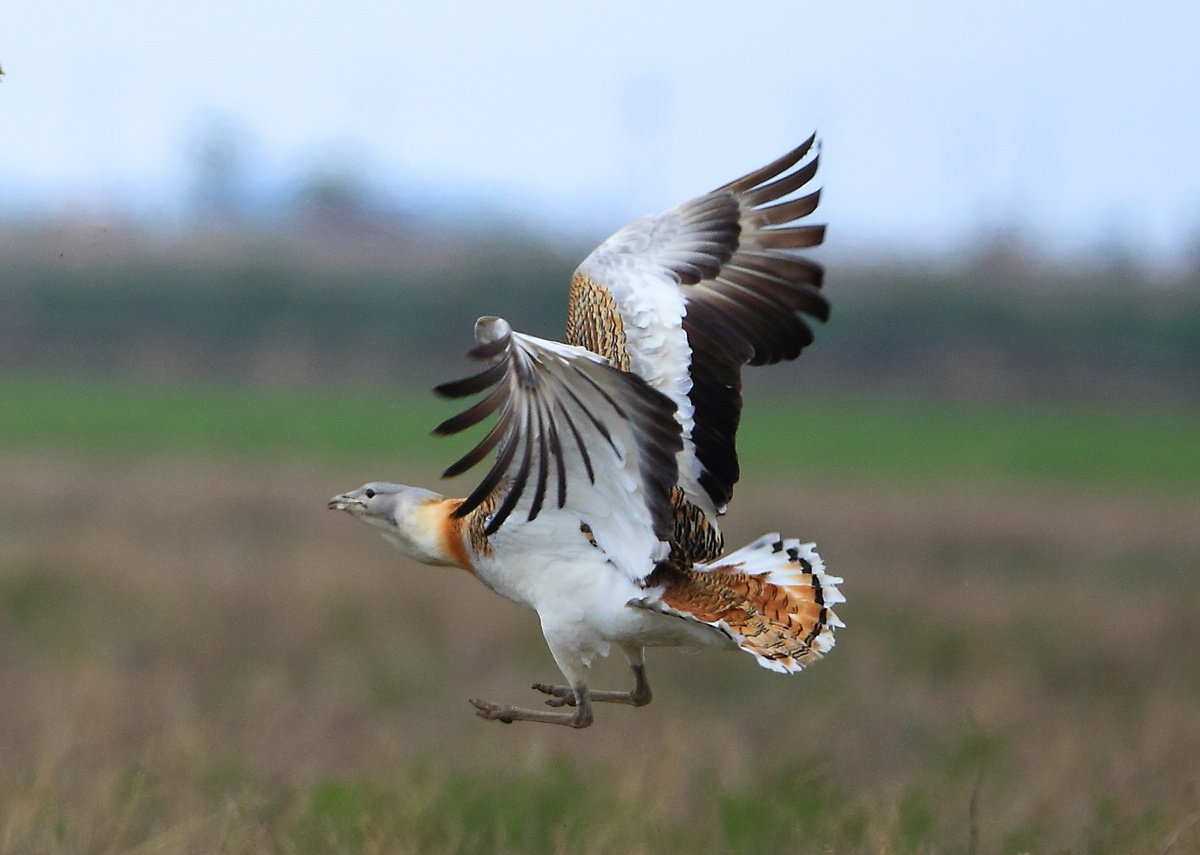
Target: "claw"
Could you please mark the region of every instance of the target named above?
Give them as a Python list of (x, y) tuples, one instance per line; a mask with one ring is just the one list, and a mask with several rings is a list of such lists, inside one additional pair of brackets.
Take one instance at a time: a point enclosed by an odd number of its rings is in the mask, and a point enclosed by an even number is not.
[(546, 705), (557, 708), (564, 706), (576, 706), (576, 702), (574, 691), (569, 687), (540, 683), (536, 683), (531, 687), (535, 690), (551, 696), (544, 701)]
[(506, 707), (486, 701), (478, 699), (469, 699), (469, 701), (477, 710), (477, 715), (486, 719), (499, 721), (506, 724), (511, 724), (514, 720), (510, 709)]

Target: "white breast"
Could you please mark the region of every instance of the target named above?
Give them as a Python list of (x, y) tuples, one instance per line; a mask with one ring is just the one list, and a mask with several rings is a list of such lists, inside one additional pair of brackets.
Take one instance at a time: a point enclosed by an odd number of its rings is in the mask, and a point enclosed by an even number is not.
[(492, 539), (492, 555), (478, 557), (475, 567), (476, 576), (493, 591), (538, 613), (545, 636), (560, 666), (569, 671), (573, 659), (586, 668), (595, 655), (608, 656), (611, 644), (629, 643), (637, 646), (704, 645), (727, 646), (727, 639), (705, 625), (627, 605), (632, 600), (647, 597), (648, 590), (621, 570), (579, 530), (578, 521), (552, 511), (530, 523), (501, 529)]

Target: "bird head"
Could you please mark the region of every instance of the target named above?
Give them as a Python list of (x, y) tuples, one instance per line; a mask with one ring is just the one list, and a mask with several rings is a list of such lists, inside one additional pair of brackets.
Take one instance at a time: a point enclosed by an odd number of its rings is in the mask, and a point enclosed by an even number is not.
[(444, 501), (444, 496), (425, 489), (384, 482), (370, 482), (353, 491), (333, 497), (327, 504), (330, 509), (344, 511), (370, 525), (379, 528), (386, 539), (406, 554), (426, 564), (452, 564), (457, 563), (446, 552), (441, 524), (445, 514), (438, 512)]

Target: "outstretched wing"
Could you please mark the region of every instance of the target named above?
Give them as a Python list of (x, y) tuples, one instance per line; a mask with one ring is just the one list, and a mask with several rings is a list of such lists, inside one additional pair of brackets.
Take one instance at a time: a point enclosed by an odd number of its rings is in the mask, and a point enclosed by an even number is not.
[(819, 190), (793, 198), (816, 174), (819, 156), (813, 150), (815, 135), (775, 162), (664, 214), (642, 218), (622, 228), (590, 254), (573, 279), (567, 329), (567, 343), (587, 347), (647, 380), (675, 402), (685, 444), (679, 460), (680, 484), (690, 499), (710, 514), (723, 512), (739, 475), (735, 441), (741, 410), (741, 367), (794, 359), (814, 338), (801, 313), (825, 321), (829, 305), (820, 293), (823, 267), (796, 252), (823, 242), (825, 226), (797, 223), (817, 209)]
[[(469, 470), (495, 450), (494, 464), (455, 514), (463, 517), (491, 498), (496, 507), (484, 531), (490, 536), (508, 525), (534, 521), (547, 507), (566, 508), (590, 528), (599, 545), (635, 547), (632, 554), (658, 558), (672, 528), (669, 494), (677, 479), (676, 456), (682, 447), (681, 430), (674, 418), (675, 403), (639, 378), (610, 365), (608, 360), (586, 350), (517, 333), (501, 318), (487, 317), (477, 320), (472, 357), (490, 362), (487, 368), (474, 376), (439, 386), (435, 392), (451, 399), (487, 392), (479, 402), (435, 428), (437, 435), (455, 434), (498, 412), (497, 422), (479, 444), (444, 472), (447, 478)], [(636, 569), (637, 574), (650, 571), (649, 565)]]

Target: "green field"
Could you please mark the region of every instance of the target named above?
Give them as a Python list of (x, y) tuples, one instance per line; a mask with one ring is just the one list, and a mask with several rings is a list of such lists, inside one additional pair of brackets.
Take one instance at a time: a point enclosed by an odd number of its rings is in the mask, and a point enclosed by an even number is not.
[[(845, 578), (844, 629), (830, 657), (794, 678), (768, 673), (740, 654), (651, 651), (648, 668), (656, 699), (645, 709), (601, 707), (588, 731), (481, 722), (466, 698), (535, 703), (529, 684), (556, 676), (533, 616), (499, 599), (462, 572), (414, 566), (364, 527), (324, 509), (327, 497), (376, 476), (426, 482), (470, 440), (434, 440), (428, 429), (455, 409), (425, 392), (289, 391), (9, 379), (0, 388), (0, 855), (11, 853), (980, 853), (1183, 853), (1200, 851), (1200, 423), (1194, 411), (1139, 411), (814, 397), (780, 402), (769, 389), (755, 389), (742, 440), (745, 475), (724, 528), (732, 545), (773, 529), (816, 541), (831, 570)], [(612, 661), (598, 668), (597, 687), (625, 686), (626, 669)]]
[[(1200, 491), (1200, 410), (964, 403), (934, 400), (916, 402), (884, 398), (784, 397), (768, 389), (747, 391), (748, 406), (739, 439), (743, 467), (750, 476), (807, 474), (929, 481), (967, 478), (1186, 493)], [(0, 381), (0, 448), (84, 450), (109, 456), (180, 453), (288, 456), (301, 454), (323, 460), (398, 458), (432, 467), (449, 462), (466, 441), (434, 439), (430, 428), (461, 407), (422, 390), (296, 391), (69, 381)]]

